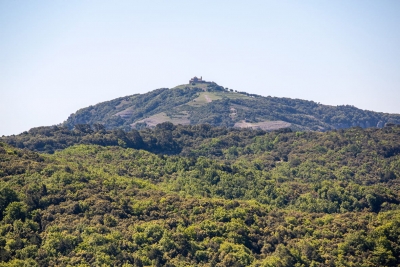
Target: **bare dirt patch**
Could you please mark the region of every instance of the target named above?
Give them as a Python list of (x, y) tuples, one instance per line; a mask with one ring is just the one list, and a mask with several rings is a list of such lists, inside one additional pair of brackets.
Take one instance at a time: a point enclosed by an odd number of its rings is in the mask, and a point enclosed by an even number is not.
[(205, 93), (204, 98), (205, 98), (207, 103), (213, 102), (212, 101), (212, 99), (206, 94)]
[(180, 114), (174, 114), (173, 117), (169, 117), (166, 113), (163, 112), (156, 114), (147, 118), (137, 121), (130, 125), (133, 129), (137, 123), (145, 123), (149, 127), (154, 127), (158, 124), (169, 121), (170, 122), (174, 124), (180, 124), (185, 125), (190, 124), (190, 120), (188, 119), (189, 115), (188, 113), (184, 112), (178, 113)]
[(287, 122), (281, 121), (266, 121), (255, 123), (245, 122), (247, 121), (242, 120), (242, 121), (235, 123), (234, 127), (243, 128), (249, 128), (267, 130), (274, 130), (289, 127), (291, 126), (291, 124)]
[(115, 116), (119, 116), (124, 119), (126, 119), (130, 117), (133, 113), (133, 107), (130, 107), (126, 109), (115, 114)]

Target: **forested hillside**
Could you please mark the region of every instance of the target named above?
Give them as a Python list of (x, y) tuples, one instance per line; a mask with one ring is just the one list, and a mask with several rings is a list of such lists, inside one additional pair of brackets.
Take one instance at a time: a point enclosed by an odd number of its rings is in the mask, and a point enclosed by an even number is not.
[(61, 127), (36, 128), (19, 136), (2, 138), (10, 144), (0, 142), (0, 266), (396, 266), (400, 264), (400, 126), (367, 129), (357, 128), (324, 132), (311, 132), (284, 130), (268, 132), (248, 129), (230, 129), (205, 125), (186, 126), (164, 123), (150, 129), (128, 131), (107, 130), (99, 125), (80, 125), (73, 130)]
[(132, 129), (141, 129), (147, 127), (153, 127), (158, 124), (167, 121), (177, 124), (209, 124), (215, 126), (219, 126), (273, 130), (288, 127), (298, 130), (307, 130), (322, 131), (359, 126), (363, 128), (374, 127), (382, 127), (387, 123), (400, 124), (400, 114), (391, 114), (362, 110), (352, 106), (330, 106), (305, 100), (273, 97), (265, 97), (240, 91), (238, 92), (212, 83), (210, 84), (200, 84), (182, 85), (171, 89), (165, 88), (155, 90), (145, 94), (138, 94), (119, 98), (81, 109), (72, 115), (64, 122), (64, 126), (71, 129), (78, 124), (103, 124), (108, 129), (123, 129), (128, 131)]

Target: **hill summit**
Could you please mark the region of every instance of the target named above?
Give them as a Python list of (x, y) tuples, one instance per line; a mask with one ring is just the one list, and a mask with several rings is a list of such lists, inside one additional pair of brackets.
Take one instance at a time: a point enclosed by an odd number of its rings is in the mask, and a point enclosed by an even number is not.
[(160, 123), (169, 121), (174, 124), (191, 125), (206, 123), (215, 126), (220, 126), (272, 130), (289, 127), (298, 130), (307, 130), (322, 131), (359, 126), (363, 128), (374, 127), (382, 127), (388, 123), (400, 124), (400, 115), (362, 110), (350, 105), (336, 106), (325, 105), (305, 100), (256, 95), (223, 87), (214, 82), (205, 81), (201, 78), (195, 77), (189, 80), (189, 84), (180, 85), (173, 88), (160, 88), (144, 94), (137, 94), (118, 98), (81, 109), (74, 113), (64, 122), (65, 126), (72, 128), (77, 124), (102, 124), (108, 129), (120, 128), (126, 130), (153, 127)]

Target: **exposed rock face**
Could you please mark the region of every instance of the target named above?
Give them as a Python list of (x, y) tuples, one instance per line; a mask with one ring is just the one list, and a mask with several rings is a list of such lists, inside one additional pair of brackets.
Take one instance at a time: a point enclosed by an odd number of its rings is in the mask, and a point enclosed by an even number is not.
[(383, 128), (385, 124), (383, 121), (380, 121), (378, 122), (376, 127), (381, 128)]

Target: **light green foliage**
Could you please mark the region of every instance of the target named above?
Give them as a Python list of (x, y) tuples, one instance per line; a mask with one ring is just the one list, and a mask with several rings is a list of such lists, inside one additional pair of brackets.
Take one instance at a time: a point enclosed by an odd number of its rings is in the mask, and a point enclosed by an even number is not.
[[(141, 150), (123, 146), (75, 145), (52, 154), (39, 154), (0, 143), (0, 266), (395, 266), (400, 264), (400, 200), (398, 183), (400, 175), (400, 127), (363, 130), (359, 128), (323, 133), (281, 131), (268, 133), (248, 130), (230, 130), (205, 126), (176, 127), (165, 123), (154, 130), (141, 132), (144, 144), (154, 144)], [(172, 153), (171, 144), (177, 145), (179, 149)], [(162, 146), (157, 140), (165, 137)]]

